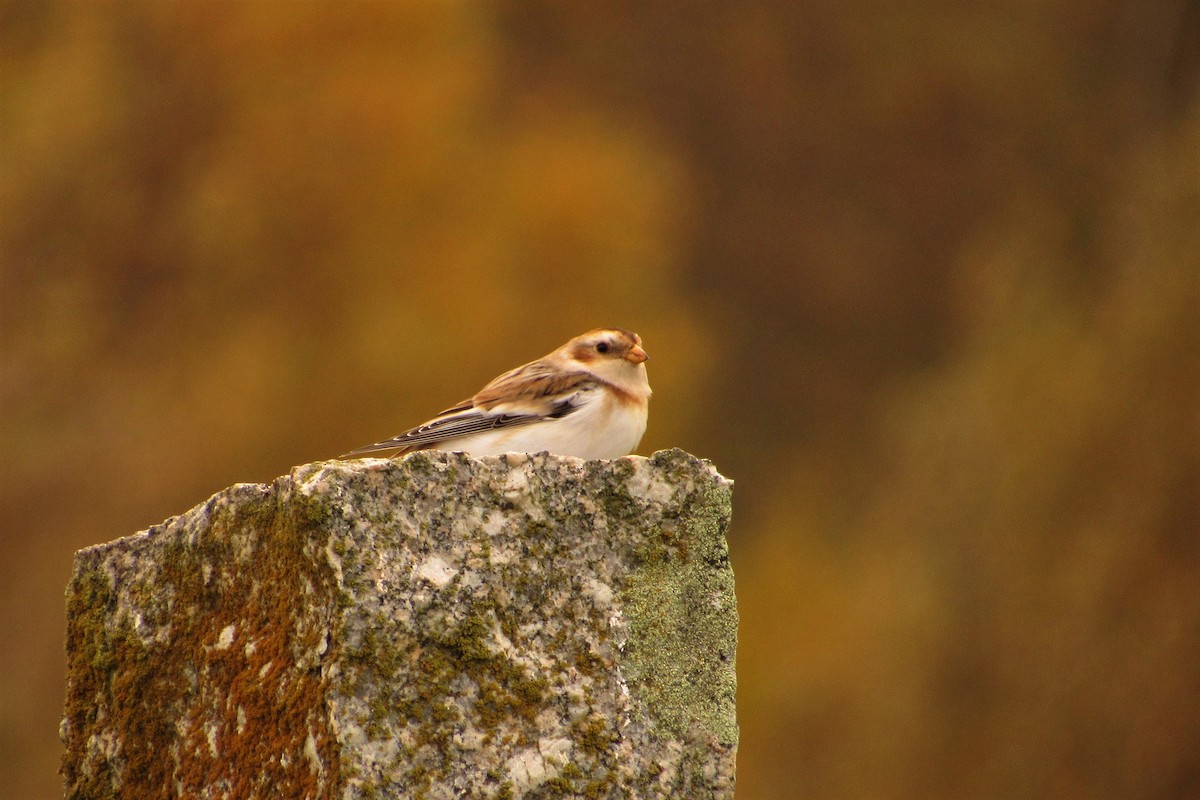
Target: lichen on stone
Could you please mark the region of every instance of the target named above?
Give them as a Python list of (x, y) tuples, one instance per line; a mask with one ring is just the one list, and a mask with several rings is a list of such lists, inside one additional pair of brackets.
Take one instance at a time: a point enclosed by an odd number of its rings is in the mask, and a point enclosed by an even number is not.
[(269, 485), (238, 485), (147, 532), (79, 552), (68, 596), (68, 691), (63, 727), (67, 797), (270, 796), (269, 787), (285, 787), (294, 797), (731, 798), (737, 734), (734, 704), (737, 615), (726, 543), (732, 485), (707, 463), (675, 449), (651, 456), (589, 462), (546, 454), (482, 458), (427, 451), (396, 459), (307, 464)]

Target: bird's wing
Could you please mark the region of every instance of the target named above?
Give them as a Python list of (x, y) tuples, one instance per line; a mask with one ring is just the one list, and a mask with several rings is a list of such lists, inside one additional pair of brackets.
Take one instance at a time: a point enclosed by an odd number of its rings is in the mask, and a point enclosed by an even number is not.
[(432, 420), (389, 439), (356, 449), (344, 455), (353, 456), (382, 451), (419, 449), (477, 433), (563, 417), (578, 409), (583, 404), (582, 395), (596, 386), (595, 378), (586, 372), (564, 372), (538, 362), (532, 362), (498, 377), (472, 398), (442, 412)]
[(422, 425), (400, 434), (392, 438), (356, 449), (344, 455), (352, 456), (397, 449), (417, 449), (460, 437), (504, 427), (527, 424), (543, 418), (537, 415), (493, 414), (472, 409), (439, 416)]
[(527, 407), (534, 413), (545, 415), (546, 410), (555, 407), (559, 400), (585, 389), (595, 387), (596, 377), (582, 370), (563, 370), (543, 360), (538, 360), (506, 372), (492, 381), (467, 402), (478, 408), (489, 409), (500, 407)]

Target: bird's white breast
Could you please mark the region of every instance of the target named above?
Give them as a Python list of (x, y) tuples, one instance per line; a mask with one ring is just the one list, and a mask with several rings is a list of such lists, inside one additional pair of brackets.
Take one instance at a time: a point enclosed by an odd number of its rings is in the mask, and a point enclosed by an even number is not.
[(525, 425), (485, 432), (440, 443), (435, 448), (448, 452), (461, 451), (477, 456), (519, 452), (533, 453), (542, 451), (588, 459), (613, 459), (629, 454), (637, 447), (646, 429), (648, 406), (645, 400), (635, 405), (621, 402), (612, 392), (598, 389), (586, 393), (579, 408), (566, 416), (556, 419), (547, 419)]

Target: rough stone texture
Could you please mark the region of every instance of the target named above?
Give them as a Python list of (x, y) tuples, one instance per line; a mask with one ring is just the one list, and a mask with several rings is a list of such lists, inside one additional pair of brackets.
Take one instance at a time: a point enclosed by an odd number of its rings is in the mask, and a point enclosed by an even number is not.
[(675, 450), (608, 462), (541, 455), (477, 459), (428, 451), (393, 460), (334, 461), (301, 466), (269, 485), (235, 485), (188, 512), (133, 536), (78, 552), (68, 594), (68, 686), (63, 728), (65, 789), (69, 798), (213, 797), (380, 798), (733, 798), (736, 739), (734, 663), (737, 617), (726, 543), (732, 485), (706, 462)]

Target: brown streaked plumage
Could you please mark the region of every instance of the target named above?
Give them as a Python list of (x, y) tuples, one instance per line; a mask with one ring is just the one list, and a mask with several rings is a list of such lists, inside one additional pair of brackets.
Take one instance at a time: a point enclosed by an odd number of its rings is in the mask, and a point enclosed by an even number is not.
[(616, 458), (635, 449), (645, 429), (650, 391), (644, 363), (648, 358), (636, 333), (620, 328), (599, 328), (576, 337), (544, 357), (503, 373), (470, 398), (446, 410), (428, 422), (392, 438), (349, 452), (348, 457), (395, 450), (397, 455), (426, 447), (488, 456), (510, 451), (535, 452), (543, 450), (586, 458)]

